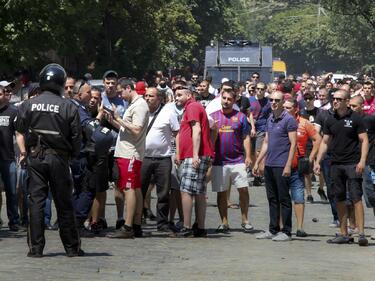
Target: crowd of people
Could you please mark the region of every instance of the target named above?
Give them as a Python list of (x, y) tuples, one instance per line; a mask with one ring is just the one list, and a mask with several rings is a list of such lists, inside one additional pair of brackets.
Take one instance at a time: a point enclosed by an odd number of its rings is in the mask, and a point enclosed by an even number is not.
[[(107, 238), (131, 238), (148, 236), (141, 228), (149, 220), (155, 220), (158, 232), (166, 233), (170, 237), (207, 237), (205, 223), (207, 183), (211, 182), (212, 191), (216, 193), (219, 218), (217, 233), (230, 233), (228, 208), (239, 208), (241, 212), (241, 228), (245, 233), (254, 230), (248, 216), (249, 186), (265, 185), (269, 208), (269, 228), (255, 237), (259, 239), (271, 239), (275, 241), (290, 241), (292, 234), (292, 214), (294, 209), (297, 226), (294, 233), (298, 237), (308, 236), (304, 229), (305, 200), (311, 203), (318, 197), (329, 202), (332, 214), (331, 227), (340, 227), (340, 232), (326, 242), (338, 244), (353, 243), (353, 234), (358, 234), (358, 244), (365, 247), (369, 243), (364, 232), (364, 217), (363, 196), (368, 208), (373, 208), (375, 216), (375, 170), (374, 147), (375, 115), (375, 81), (370, 77), (333, 81), (331, 73), (314, 77), (305, 72), (300, 78), (282, 76), (267, 85), (256, 71), (245, 81), (236, 82), (223, 77), (219, 89), (214, 88), (211, 77), (203, 78), (194, 73), (188, 77), (167, 77), (159, 70), (150, 81), (121, 77), (112, 69), (103, 74), (103, 85), (93, 85), (90, 74), (79, 80), (67, 75), (61, 66), (52, 64), (41, 71), (39, 83), (24, 84), (23, 100), (15, 104), (10, 103), (15, 83), (0, 81), (0, 171), (4, 186), (9, 230), (16, 231), (28, 228), (29, 257), (41, 257), (44, 246), (44, 230), (58, 230), (68, 256), (84, 255), (79, 242), (80, 237), (92, 237), (106, 233)], [(104, 215), (109, 186), (113, 186), (117, 214), (116, 231), (107, 234), (108, 225)], [(156, 216), (151, 209), (150, 194), (155, 187), (157, 197)], [(239, 205), (232, 203), (230, 196), (231, 187), (238, 189)], [(51, 205), (53, 197), (58, 217), (55, 223), (51, 222)], [(318, 181), (317, 196), (312, 193), (312, 180)], [(194, 205), (195, 217), (191, 216)]]

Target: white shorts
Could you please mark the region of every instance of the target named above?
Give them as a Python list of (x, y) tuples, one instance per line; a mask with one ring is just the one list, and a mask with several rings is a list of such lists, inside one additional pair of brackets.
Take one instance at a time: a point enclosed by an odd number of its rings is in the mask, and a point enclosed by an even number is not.
[(246, 167), (244, 163), (238, 164), (230, 164), (222, 166), (212, 166), (212, 192), (222, 192), (228, 190), (231, 186), (235, 188), (239, 188), (248, 187), (248, 181), (247, 176)]

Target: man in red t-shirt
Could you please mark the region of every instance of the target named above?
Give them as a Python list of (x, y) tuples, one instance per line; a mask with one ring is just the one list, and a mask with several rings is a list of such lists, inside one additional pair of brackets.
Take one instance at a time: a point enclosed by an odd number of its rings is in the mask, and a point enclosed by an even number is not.
[[(180, 189), (184, 216), (184, 226), (178, 234), (179, 237), (189, 237), (193, 236), (198, 237), (206, 236), (206, 232), (204, 227), (206, 207), (206, 174), (208, 169), (211, 164), (211, 158), (213, 155), (213, 147), (210, 138), (210, 130), (207, 115), (202, 105), (193, 98), (193, 94), (187, 87), (182, 85), (176, 88), (175, 97), (177, 106), (184, 107), (184, 111), (180, 127), (180, 131), (176, 138), (177, 147), (176, 158), (176, 164), (182, 165)], [(191, 227), (191, 218), (193, 201), (195, 197), (197, 225), (193, 230)]]

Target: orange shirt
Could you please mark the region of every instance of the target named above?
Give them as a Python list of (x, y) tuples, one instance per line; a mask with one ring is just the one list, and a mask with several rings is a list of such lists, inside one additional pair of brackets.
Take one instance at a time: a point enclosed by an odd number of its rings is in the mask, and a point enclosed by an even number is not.
[(298, 123), (297, 136), (297, 145), (296, 152), (293, 159), (292, 164), (292, 169), (296, 169), (298, 165), (298, 158), (300, 157), (304, 157), (306, 152), (306, 147), (308, 140), (317, 134), (317, 133), (313, 124), (307, 120), (298, 116), (297, 115), (296, 119)]

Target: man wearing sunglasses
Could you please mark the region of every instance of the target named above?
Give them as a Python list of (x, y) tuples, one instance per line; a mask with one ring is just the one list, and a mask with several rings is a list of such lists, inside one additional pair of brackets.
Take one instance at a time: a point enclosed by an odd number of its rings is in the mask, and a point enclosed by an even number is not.
[(327, 243), (338, 244), (347, 244), (353, 242), (352, 238), (348, 236), (346, 202), (347, 196), (346, 191), (349, 191), (350, 197), (354, 204), (354, 209), (356, 221), (359, 231), (359, 235), (358, 242), (359, 246), (367, 246), (368, 242), (364, 233), (364, 213), (362, 201), (362, 175), (365, 167), (369, 144), (367, 134), (361, 117), (355, 112), (348, 108), (350, 96), (347, 91), (339, 90), (333, 93), (333, 107), (335, 114), (328, 116), (323, 128), (323, 139), (320, 146), (318, 155), (314, 167), (314, 172), (319, 175), (320, 173), (320, 163), (329, 147), (331, 148), (332, 156), (331, 174), (334, 187), (334, 192), (340, 224), (340, 234), (333, 238), (328, 240)]
[[(291, 241), (292, 219), (292, 205), (289, 191), (290, 189), (289, 179), (291, 175), (291, 171), (292, 161), (295, 154), (297, 137), (297, 132), (298, 124), (294, 117), (284, 110), (283, 105), (283, 92), (277, 91), (270, 95), (269, 100), (271, 104), (272, 114), (267, 121), (265, 130), (266, 134), (262, 146), (261, 150), (254, 166), (253, 171), (255, 176), (263, 175), (263, 168), (259, 165), (265, 157), (265, 165), (264, 169), (267, 197), (269, 204), (269, 210), (270, 220), (269, 229), (255, 237), (258, 239), (271, 239), (274, 241)], [(284, 228), (280, 229), (280, 217)]]
[(259, 82), (260, 80), (260, 74), (258, 72), (254, 72), (251, 77), (251, 81), (255, 83), (255, 84)]
[[(303, 94), (303, 99), (300, 103), (300, 110), (299, 115), (303, 118), (314, 124), (317, 116), (319, 112), (319, 108), (314, 105), (314, 99), (315, 101), (314, 94), (315, 92), (310, 89)], [(304, 175), (304, 178), (307, 196), (307, 202), (312, 203), (315, 201), (312, 195), (312, 182), (311, 178), (313, 173)], [(318, 194), (320, 197), (321, 201), (327, 201), (328, 199), (323, 188), (323, 181), (322, 174), (320, 181), (322, 184), (319, 185)], [(311, 141), (309, 140), (306, 146), (306, 155), (309, 155), (311, 152), (313, 147)]]
[[(263, 141), (265, 137), (265, 131), (267, 120), (272, 112), (270, 103), (267, 97), (265, 97), (266, 90), (266, 86), (263, 82), (259, 82), (256, 86), (256, 95), (249, 98), (250, 104), (250, 109), (254, 120), (255, 126), (251, 129), (252, 157), (253, 164), (258, 156), (262, 146)], [(261, 177), (255, 177), (253, 182), (253, 186), (261, 186), (263, 182)]]

